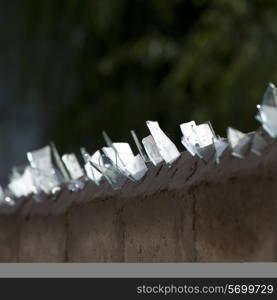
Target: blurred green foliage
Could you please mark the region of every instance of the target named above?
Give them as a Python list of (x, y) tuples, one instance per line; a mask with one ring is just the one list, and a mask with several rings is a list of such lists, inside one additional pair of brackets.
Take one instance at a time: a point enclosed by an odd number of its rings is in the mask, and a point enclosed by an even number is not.
[(22, 88), (28, 87), (35, 91), (40, 102), (40, 107), (49, 118), (45, 135), (45, 142), (53, 138), (62, 150), (77, 150), (82, 144), (91, 150), (102, 145), (101, 130), (105, 129), (115, 141), (130, 140), (129, 130), (135, 129), (141, 138), (147, 134), (145, 120), (158, 120), (161, 126), (176, 143), (180, 141), (179, 124), (193, 119), (197, 122), (210, 120), (218, 134), (225, 135), (226, 126), (232, 126), (243, 131), (250, 131), (256, 129), (258, 125), (254, 118), (256, 108), (269, 81), (277, 82), (276, 54), (277, 36), (277, 1), (251, 0), (135, 0), (131, 1), (123, 0), (81, 0), (49, 0), (45, 1), (28, 0), (20, 2), (17, 11), (17, 28), (21, 43), (21, 80)]

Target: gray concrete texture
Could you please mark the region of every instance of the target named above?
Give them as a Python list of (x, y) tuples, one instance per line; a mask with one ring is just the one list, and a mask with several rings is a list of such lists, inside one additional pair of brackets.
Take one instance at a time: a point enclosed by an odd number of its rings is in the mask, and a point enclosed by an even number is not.
[[(91, 182), (86, 183), (85, 189), (79, 193), (71, 193), (67, 190), (47, 208), (47, 215), (41, 215), (42, 207), (29, 206), (26, 200), (15, 216), (0, 216), (0, 262), (233, 262), (254, 261), (263, 262), (277, 260), (277, 246), (276, 242), (277, 232), (276, 219), (277, 203), (277, 143), (268, 139), (269, 144), (261, 157), (250, 152), (244, 160), (233, 157), (228, 149), (224, 153), (221, 164), (217, 166), (212, 160), (206, 164), (184, 152), (178, 161), (170, 168), (165, 165), (154, 167), (150, 165), (148, 173), (141, 182), (128, 182), (120, 191), (113, 191), (105, 181), (99, 188)], [(22, 211), (24, 216), (18, 216)]]

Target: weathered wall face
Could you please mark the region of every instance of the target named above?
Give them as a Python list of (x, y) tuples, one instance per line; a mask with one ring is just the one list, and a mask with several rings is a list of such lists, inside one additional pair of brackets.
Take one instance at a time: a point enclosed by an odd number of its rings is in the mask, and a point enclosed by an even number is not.
[[(55, 203), (55, 209), (50, 209), (47, 216), (39, 215), (42, 209), (34, 208), (28, 209), (28, 217), (12, 216), (0, 216), (0, 262), (192, 262), (199, 261), (204, 262), (277, 261), (277, 215), (277, 144), (272, 142), (261, 158), (251, 153), (243, 160), (232, 157), (227, 150), (220, 165), (216, 165), (211, 161), (207, 165), (185, 152), (171, 169), (165, 166), (151, 167), (146, 177), (139, 183), (128, 182), (121, 191), (113, 191), (106, 182), (99, 187), (89, 183), (81, 193), (73, 194), (65, 191)], [(20, 211), (24, 211), (24, 205)]]

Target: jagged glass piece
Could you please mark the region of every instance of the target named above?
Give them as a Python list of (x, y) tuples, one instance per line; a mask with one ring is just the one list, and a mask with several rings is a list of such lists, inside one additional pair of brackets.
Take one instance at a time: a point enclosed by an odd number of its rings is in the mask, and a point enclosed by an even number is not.
[[(115, 167), (124, 173), (127, 173), (124, 175), (129, 176), (130, 176), (130, 173), (126, 170), (125, 165), (125, 164), (123, 161), (116, 148), (114, 146), (112, 147), (103, 147), (102, 150), (107, 157), (111, 160)], [(128, 148), (130, 147), (126, 147), (125, 152), (125, 159), (128, 160), (132, 159), (132, 151), (130, 154), (129, 150), (132, 150)], [(122, 146), (121, 148), (123, 148)], [(124, 149), (123, 150), (124, 152)]]
[(143, 138), (142, 143), (148, 156), (151, 161), (155, 166), (159, 164), (163, 161), (163, 159), (161, 155), (153, 137), (151, 136), (153, 135), (146, 136), (148, 137)]
[(255, 153), (257, 155), (261, 155), (262, 151), (264, 150), (267, 145), (267, 144), (263, 137), (257, 132), (256, 132), (253, 137), (252, 139), (251, 152)]
[(27, 153), (27, 157), (31, 166), (33, 170), (32, 169), (34, 176), (35, 186), (39, 187), (44, 193), (49, 194), (53, 192), (56, 192), (59, 185), (63, 182), (57, 171), (54, 166), (52, 161), (51, 150), (50, 146), (46, 146), (40, 149)]
[(260, 122), (265, 130), (271, 137), (276, 138), (277, 136), (277, 107), (270, 106), (266, 105), (259, 105), (257, 106), (258, 110), (258, 114), (256, 115), (256, 119)]
[(192, 156), (195, 156), (197, 153), (196, 145), (198, 145), (199, 144), (197, 135), (196, 135), (194, 130), (193, 129), (196, 125), (197, 124), (193, 121), (189, 121), (191, 122), (184, 123), (180, 125), (181, 130), (183, 135), (181, 141), (185, 148), (189, 151)]
[(91, 162), (90, 163), (91, 157), (85, 149), (86, 148), (81, 148), (81, 152), (84, 160), (85, 161), (84, 170), (85, 168), (86, 175), (88, 178), (89, 179), (95, 183), (95, 184), (100, 185), (101, 180), (103, 177), (102, 173), (98, 171), (95, 167), (94, 168)]
[(232, 155), (239, 158), (244, 158), (250, 147), (251, 141), (251, 137), (248, 135), (233, 128), (229, 127), (227, 129), (227, 136), (229, 144), (232, 150)]
[(274, 84), (270, 82), (264, 94), (262, 102), (262, 105), (273, 106), (273, 107), (277, 107), (277, 90)]
[(4, 190), (2, 186), (0, 184), (0, 205), (3, 201), (4, 203), (5, 195)]
[[(105, 131), (102, 131), (104, 139), (108, 147), (103, 147), (102, 150), (105, 154), (113, 163), (115, 168), (122, 173), (131, 180), (133, 180), (132, 176), (131, 175), (127, 169), (125, 168), (125, 164), (120, 155), (119, 157), (118, 151), (115, 147), (114, 144), (110, 138)], [(132, 152), (133, 151), (131, 149), (125, 149), (126, 153), (125, 158), (129, 156), (130, 155), (130, 151), (128, 150), (131, 150), (131, 154)]]
[(257, 105), (258, 112), (256, 116), (255, 117), (262, 125), (264, 129), (271, 137), (276, 138), (277, 136), (277, 90), (274, 84), (270, 82), (263, 96), (262, 103), (261, 105)]
[(125, 183), (127, 179), (119, 170), (120, 169), (116, 168), (110, 158), (108, 158), (105, 154), (101, 154), (101, 153), (98, 149), (91, 157), (90, 161), (92, 164), (98, 171), (102, 173), (102, 174), (110, 184), (111, 185), (113, 189), (120, 189)]
[(109, 157), (115, 166), (121, 170), (127, 177), (131, 177), (130, 179), (136, 180), (140, 180), (145, 174), (148, 170), (143, 160), (140, 155), (134, 156), (133, 152), (129, 144), (127, 143), (112, 143), (112, 147), (103, 147), (103, 151), (107, 157)]
[(33, 172), (31, 167), (27, 166), (23, 171), (21, 174), (18, 168), (13, 168), (13, 169), (8, 186), (9, 191), (15, 196), (19, 198), (22, 197), (26, 197), (31, 194), (37, 194), (39, 190), (38, 189), (35, 184), (35, 181)]
[(70, 175), (71, 179), (76, 180), (80, 178), (84, 175), (83, 169), (81, 167), (77, 158), (75, 154), (71, 153), (72, 154), (65, 154), (62, 156), (62, 160), (64, 163)]
[(117, 169), (127, 177), (132, 180), (140, 180), (144, 176), (147, 171), (147, 168), (144, 162), (140, 156), (135, 157), (131, 148), (128, 143), (113, 143), (105, 131), (103, 131), (103, 135), (105, 140), (108, 147), (103, 147), (102, 150), (105, 154), (112, 162), (116, 169)]
[[(70, 177), (58, 151), (54, 143), (55, 142), (51, 142), (50, 144), (51, 150), (51, 154), (53, 154), (54, 164), (54, 165), (59, 172), (58, 171), (58, 175), (60, 175), (60, 180), (64, 182), (66, 182), (70, 180)], [(62, 174), (59, 174), (60, 173)]]
[(220, 163), (220, 159), (223, 153), (228, 146), (228, 143), (223, 140), (222, 138), (218, 137), (213, 139), (213, 143), (215, 151), (215, 160), (218, 165)]
[(131, 134), (137, 147), (139, 152), (141, 156), (144, 160), (146, 162), (150, 162), (150, 160), (146, 152), (143, 148), (134, 130), (131, 130)]
[(202, 159), (206, 162), (210, 161), (209, 160), (214, 154), (215, 148), (214, 150), (213, 139), (216, 137), (210, 122), (206, 122), (202, 124), (198, 125), (193, 121), (189, 121), (191, 122), (184, 123), (180, 125), (183, 136), (181, 140), (182, 143), (192, 156), (198, 155)]
[(126, 165), (126, 169), (128, 170), (135, 181), (138, 181), (142, 179), (146, 173), (147, 173), (148, 169), (143, 158), (142, 158), (140, 154), (138, 154)]
[(106, 144), (108, 147), (112, 147), (113, 142), (112, 141), (105, 131), (102, 131), (102, 134), (106, 143)]
[(156, 144), (160, 154), (166, 163), (170, 165), (180, 157), (180, 153), (175, 145), (161, 129), (157, 121), (147, 121), (146, 123), (153, 138)]

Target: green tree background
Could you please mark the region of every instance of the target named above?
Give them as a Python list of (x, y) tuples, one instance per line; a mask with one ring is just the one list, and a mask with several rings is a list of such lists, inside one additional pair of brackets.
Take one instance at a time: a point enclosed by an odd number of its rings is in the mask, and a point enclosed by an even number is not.
[(1, 13), (10, 17), (9, 22), (2, 21), (2, 36), (6, 36), (6, 55), (15, 51), (6, 68), (13, 66), (14, 73), (8, 76), (15, 85), (17, 95), (12, 103), (19, 115), (28, 110), (26, 119), (31, 120), (26, 140), (34, 128), (40, 128), (36, 139), (26, 147), (39, 147), (53, 139), (62, 151), (78, 151), (80, 146), (86, 146), (91, 152), (104, 144), (100, 133), (104, 128), (115, 141), (131, 141), (129, 130), (135, 129), (141, 138), (147, 134), (145, 120), (156, 120), (181, 149), (179, 124), (194, 119), (197, 123), (210, 120), (216, 132), (224, 136), (228, 125), (244, 131), (254, 131), (259, 125), (254, 119), (255, 110), (269, 81), (277, 82), (276, 54), (277, 36), (277, 1), (251, 0), (115, 0), (66, 0), (55, 1), (22, 0), (14, 2), (14, 6), (4, 6)]

